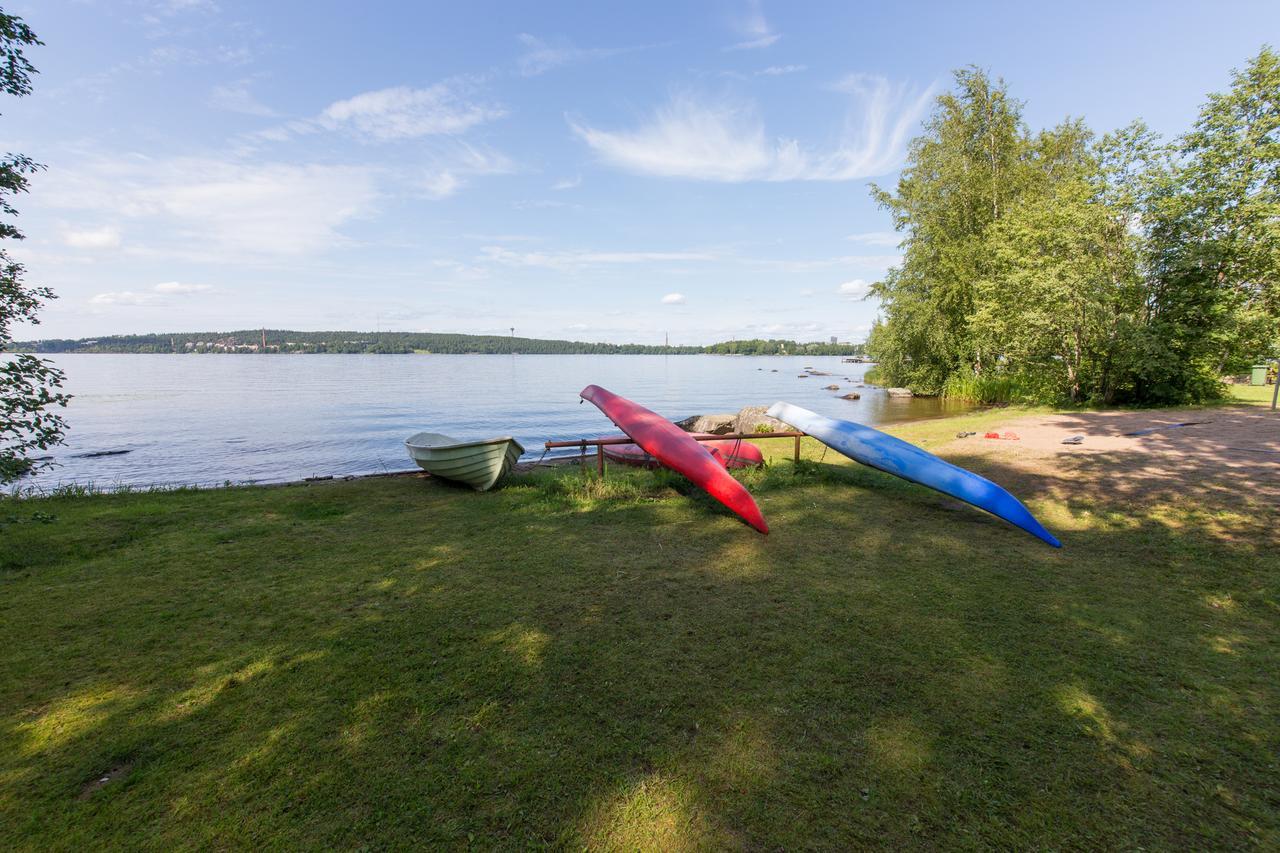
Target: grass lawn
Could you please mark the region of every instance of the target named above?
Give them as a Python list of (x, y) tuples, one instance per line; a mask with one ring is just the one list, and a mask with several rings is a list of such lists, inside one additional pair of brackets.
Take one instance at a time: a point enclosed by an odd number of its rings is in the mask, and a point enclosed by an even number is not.
[[(5, 848), (344, 847), (830, 848), (869, 846), (953, 848), (1276, 848), (1280, 842), (1280, 614), (1275, 509), (1238, 496), (1139, 503), (1095, 487), (1067, 500), (1016, 466), (959, 458), (1016, 492), (1065, 543), (1061, 551), (940, 495), (847, 462), (813, 443), (800, 466), (783, 459), (745, 477), (774, 530), (763, 538), (671, 475), (611, 468), (604, 484), (573, 469), (534, 471), (486, 495), (411, 476), (282, 487), (0, 501), (0, 838)], [(927, 446), (1008, 415), (995, 412), (895, 429)], [(785, 457), (789, 442), (761, 443)]]
[(1275, 385), (1262, 386), (1241, 385), (1228, 386), (1229, 396), (1235, 401), (1264, 404), (1270, 406), (1275, 390)]

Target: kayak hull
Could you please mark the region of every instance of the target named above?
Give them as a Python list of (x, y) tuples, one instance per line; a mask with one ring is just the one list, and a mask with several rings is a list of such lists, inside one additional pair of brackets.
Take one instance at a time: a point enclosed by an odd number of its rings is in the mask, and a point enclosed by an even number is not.
[(1020, 501), (1000, 486), (978, 475), (950, 463), (914, 445), (867, 426), (826, 417), (794, 405), (778, 402), (768, 410), (768, 414), (800, 429), (834, 450), (858, 462), (930, 488), (961, 500), (1003, 519), (1055, 547), (1061, 547), (1059, 540), (1043, 527)]
[[(700, 440), (700, 444), (728, 469), (738, 469), (763, 465), (764, 457), (759, 448), (743, 440), (738, 439)], [(662, 467), (657, 459), (635, 443), (603, 446), (605, 456), (610, 460), (634, 466), (653, 468)], [(688, 433), (694, 437), (713, 435), (705, 433)]]
[(728, 508), (761, 533), (768, 534), (768, 526), (750, 493), (728, 473), (723, 464), (686, 433), (669, 421), (648, 409), (595, 385), (589, 385), (579, 394), (583, 399), (595, 405), (617, 426), (641, 448), (664, 466), (680, 473)]

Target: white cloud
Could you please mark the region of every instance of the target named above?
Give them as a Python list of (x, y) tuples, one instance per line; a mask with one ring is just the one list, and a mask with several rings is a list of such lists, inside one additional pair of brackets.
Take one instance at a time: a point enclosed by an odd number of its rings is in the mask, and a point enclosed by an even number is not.
[(516, 170), (511, 160), (499, 152), (463, 143), (459, 143), (448, 148), (424, 155), (424, 159), (433, 160), (433, 164), (424, 168), (424, 175), (419, 184), (427, 198), (438, 200), (451, 196), (466, 184), (468, 178), (475, 176), (508, 174)]
[(631, 252), (565, 251), (517, 252), (497, 246), (482, 247), (483, 260), (510, 266), (552, 269), (564, 272), (570, 272), (600, 266), (717, 260), (718, 255), (706, 252)]
[(102, 226), (104, 227), (78, 230), (68, 230), (63, 232), (63, 241), (70, 247), (80, 249), (106, 249), (119, 247), (121, 243), (121, 236), (118, 228), (111, 226)]
[(103, 306), (120, 305), (138, 306), (142, 305), (155, 304), (161, 299), (157, 294), (141, 293), (132, 291), (103, 292), (88, 299), (90, 304)]
[(424, 176), (422, 183), (422, 190), (428, 198), (439, 200), (453, 195), (461, 185), (461, 180), (451, 172), (447, 171), (431, 172)]
[(190, 11), (204, 11), (211, 12), (218, 11), (218, 5), (212, 0), (161, 0), (153, 5), (154, 12), (166, 15), (172, 15)]
[(748, 0), (747, 8), (744, 15), (734, 21), (734, 28), (745, 40), (725, 48), (726, 51), (756, 49), (767, 47), (775, 43), (780, 39), (781, 35), (773, 31), (764, 15), (760, 0)]
[(832, 150), (818, 152), (804, 149), (796, 139), (770, 138), (753, 105), (727, 102), (703, 103), (686, 96), (676, 97), (636, 130), (609, 131), (570, 122), (575, 132), (605, 161), (628, 171), (644, 174), (726, 182), (808, 180), (843, 181), (885, 174), (899, 166), (909, 133), (917, 124), (931, 97), (931, 90), (912, 98), (904, 86), (894, 86), (882, 78), (854, 74), (840, 82), (838, 90), (853, 95), (856, 104), (847, 117), (841, 142)]
[(192, 294), (209, 292), (213, 290), (212, 286), (205, 284), (190, 284), (174, 281), (159, 283), (153, 287), (154, 291), (161, 294)]
[(862, 279), (854, 279), (838, 285), (837, 293), (844, 298), (848, 300), (860, 300), (866, 297), (869, 292), (870, 284)]
[(593, 60), (641, 49), (637, 47), (617, 48), (580, 48), (574, 46), (566, 40), (560, 39), (553, 43), (526, 33), (522, 33), (517, 36), (527, 51), (515, 60), (519, 73), (526, 77), (536, 76), (554, 68), (576, 62)]
[(209, 101), (210, 106), (217, 109), (258, 117), (274, 117), (278, 115), (276, 111), (257, 100), (248, 89), (249, 81), (242, 80), (230, 84), (217, 86), (212, 91)]
[(322, 111), (318, 123), (328, 129), (348, 129), (377, 141), (389, 141), (444, 134), (460, 134), (478, 124), (505, 116), (503, 108), (472, 102), (468, 97), (470, 86), (458, 79), (418, 89), (402, 86), (367, 92), (331, 104)]
[(373, 168), (351, 166), (262, 163), (247, 165), (241, 162), (194, 158), (155, 159), (138, 156), (91, 161), (78, 169), (60, 169), (48, 176), (41, 188), (41, 199), (51, 207), (86, 211), (100, 218), (108, 216), (136, 222), (129, 252), (226, 260), (227, 255), (296, 255), (324, 249), (343, 241), (339, 229), (350, 220), (368, 214), (378, 196)]
[(896, 231), (881, 232), (868, 232), (849, 235), (846, 240), (864, 245), (880, 247), (897, 247), (904, 237)]
[(97, 306), (163, 306), (171, 303), (166, 297), (177, 296), (187, 296), (214, 291), (211, 286), (202, 284), (188, 284), (172, 281), (158, 284), (146, 291), (134, 291), (130, 290), (99, 293), (89, 299), (89, 304)]
[(664, 305), (683, 305), (687, 302), (685, 295), (678, 293), (671, 293), (663, 296), (660, 301)]
[(558, 191), (573, 189), (579, 187), (582, 182), (581, 175), (575, 177), (558, 181), (552, 185), (551, 189)]
[(755, 72), (755, 76), (779, 76), (802, 72), (808, 69), (806, 65), (776, 65), (764, 68)]

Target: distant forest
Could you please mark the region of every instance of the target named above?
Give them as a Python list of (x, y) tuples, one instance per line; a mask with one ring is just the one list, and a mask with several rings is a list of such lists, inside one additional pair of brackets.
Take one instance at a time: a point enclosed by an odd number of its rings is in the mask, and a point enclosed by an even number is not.
[(825, 355), (862, 356), (863, 344), (799, 343), (791, 340), (761, 339), (728, 341), (706, 346), (661, 346), (553, 340), (505, 336), (426, 333), (331, 331), (310, 332), (264, 329), (223, 332), (179, 333), (110, 336), (78, 339), (51, 339), (12, 343), (10, 351), (49, 353), (285, 353), (308, 354), (338, 353), (359, 354), (687, 354), (788, 355)]

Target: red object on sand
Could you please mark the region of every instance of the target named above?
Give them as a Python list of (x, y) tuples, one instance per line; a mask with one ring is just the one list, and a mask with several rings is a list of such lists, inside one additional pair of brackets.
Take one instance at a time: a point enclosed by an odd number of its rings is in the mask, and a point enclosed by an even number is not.
[(579, 394), (583, 399), (594, 404), (641, 448), (663, 465), (682, 474), (728, 508), (761, 533), (768, 534), (768, 526), (750, 493), (727, 472), (723, 464), (698, 442), (672, 423), (646, 408), (595, 385), (589, 385)]
[(1020, 437), (1015, 433), (1007, 431), (1003, 434), (992, 432), (988, 432), (984, 434), (984, 439), (1016, 440), (1020, 440)]
[[(741, 439), (719, 439), (699, 442), (709, 453), (728, 469), (734, 469), (761, 466), (764, 462), (764, 457), (759, 448)], [(626, 464), (647, 467), (658, 467), (660, 462), (637, 444), (623, 444), (621, 445), (604, 445), (604, 452), (607, 458)], [(688, 433), (696, 437), (712, 437), (707, 433)]]

